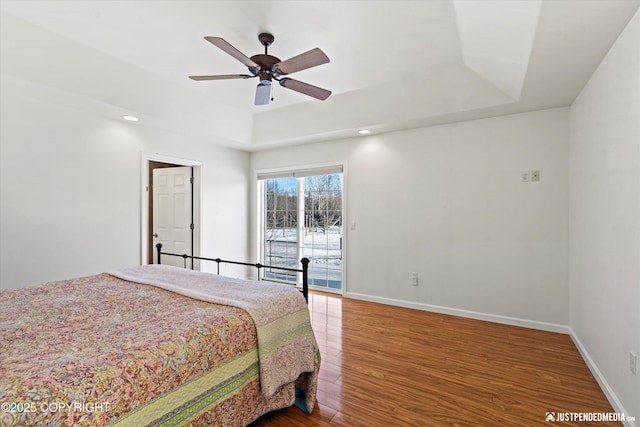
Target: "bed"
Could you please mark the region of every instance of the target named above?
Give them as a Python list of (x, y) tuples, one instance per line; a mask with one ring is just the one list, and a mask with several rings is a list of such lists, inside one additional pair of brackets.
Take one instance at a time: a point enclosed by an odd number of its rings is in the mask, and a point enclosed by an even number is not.
[(304, 296), (290, 285), (237, 279), (164, 265), (148, 265), (46, 284), (38, 287), (0, 292), (0, 426), (184, 426), (245, 426), (265, 413), (295, 404), (310, 414), (315, 404), (320, 357)]

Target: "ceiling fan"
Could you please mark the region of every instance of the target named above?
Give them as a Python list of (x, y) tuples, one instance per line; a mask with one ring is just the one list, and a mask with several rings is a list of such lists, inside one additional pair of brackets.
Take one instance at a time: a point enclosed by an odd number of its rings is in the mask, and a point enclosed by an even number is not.
[(258, 54), (249, 58), (225, 40), (219, 37), (206, 36), (206, 40), (244, 64), (251, 74), (212, 75), (198, 76), (189, 76), (190, 79), (198, 81), (206, 80), (245, 79), (259, 77), (260, 82), (257, 86), (255, 101), (255, 105), (267, 105), (271, 97), (271, 86), (272, 80), (278, 81), (281, 86), (320, 100), (325, 100), (331, 95), (331, 91), (316, 86), (283, 76), (320, 65), (330, 61), (324, 52), (318, 48), (313, 49), (283, 61), (278, 58), (267, 53), (267, 48), (274, 42), (274, 35), (267, 33), (260, 33), (258, 39), (265, 49), (264, 54)]

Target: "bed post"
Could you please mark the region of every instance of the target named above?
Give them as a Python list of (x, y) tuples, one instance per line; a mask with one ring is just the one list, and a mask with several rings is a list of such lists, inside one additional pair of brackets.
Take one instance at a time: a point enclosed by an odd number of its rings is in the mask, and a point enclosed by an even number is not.
[(303, 295), (306, 301), (308, 302), (308, 267), (310, 260), (305, 257), (301, 259), (302, 269)]
[(162, 245), (163, 244), (159, 243), (157, 245), (156, 243), (157, 255), (157, 263), (160, 264), (161, 264), (161, 253)]

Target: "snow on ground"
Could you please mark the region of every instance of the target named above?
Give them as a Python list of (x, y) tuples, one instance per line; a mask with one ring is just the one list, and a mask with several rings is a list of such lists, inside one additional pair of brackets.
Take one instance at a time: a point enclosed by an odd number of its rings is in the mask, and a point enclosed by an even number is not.
[[(323, 228), (304, 230), (302, 256), (310, 259), (309, 277), (312, 284), (326, 287), (341, 288), (342, 262), (342, 236), (340, 227), (329, 227), (325, 235)], [(285, 229), (268, 229), (267, 234), (267, 239), (265, 243), (265, 264), (293, 268), (298, 268), (299, 260), (296, 246), (298, 230), (293, 228)]]

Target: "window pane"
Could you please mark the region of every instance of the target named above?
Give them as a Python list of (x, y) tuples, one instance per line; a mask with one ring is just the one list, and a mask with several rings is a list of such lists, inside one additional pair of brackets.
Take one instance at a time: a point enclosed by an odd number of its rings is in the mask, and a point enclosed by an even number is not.
[(328, 288), (341, 289), (342, 279), (342, 175), (337, 174), (318, 176), (309, 176), (304, 178), (305, 200), (305, 234), (303, 246), (304, 255), (311, 260), (309, 272), (310, 283), (317, 286)]
[[(276, 178), (265, 181), (266, 196), (265, 204), (263, 240), (264, 248), (264, 263), (268, 265), (296, 268), (298, 262), (297, 249), (297, 180), (293, 178)], [(295, 281), (295, 273), (266, 269), (265, 277), (283, 280)]]

